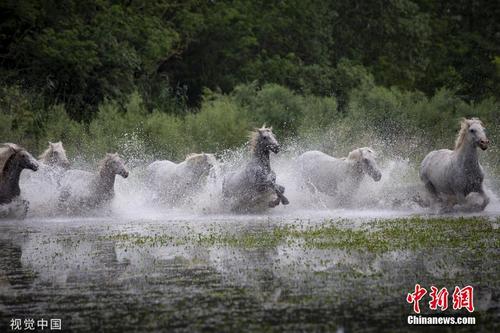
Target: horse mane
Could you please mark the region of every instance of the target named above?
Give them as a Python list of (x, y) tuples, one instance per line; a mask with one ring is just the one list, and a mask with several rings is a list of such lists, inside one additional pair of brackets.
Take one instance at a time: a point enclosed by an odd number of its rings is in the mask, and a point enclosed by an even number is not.
[(10, 158), (17, 153), (25, 149), (21, 147), (16, 144), (12, 143), (4, 143), (0, 148), (0, 179), (3, 175), (3, 172), (6, 165)]
[(113, 153), (115, 154), (109, 153), (106, 154), (106, 155), (99, 163), (98, 171), (101, 172), (106, 168), (108, 163), (111, 161), (115, 161), (119, 159), (119, 157), (118, 153)]
[(256, 148), (259, 140), (260, 134), (263, 131), (271, 131), (272, 133), (272, 127), (268, 128), (267, 129), (265, 124), (262, 124), (264, 125), (260, 128), (256, 128), (252, 131), (249, 134), (249, 141), (250, 149), (254, 152)]
[(348, 154), (347, 158), (343, 158), (347, 160), (360, 161), (363, 156), (363, 152), (365, 151), (370, 154), (374, 157), (376, 157), (376, 153), (374, 152), (372, 148), (368, 147), (361, 147), (363, 148), (358, 148), (352, 151)]
[(186, 163), (188, 161), (195, 161), (205, 156), (205, 154), (203, 153), (191, 153), (187, 155), (185, 159)]
[(203, 167), (206, 165), (213, 163), (214, 158), (212, 154), (204, 153), (194, 153), (187, 155), (185, 161), (188, 166), (195, 168), (199, 167)]
[(43, 161), (46, 162), (47, 162), (50, 157), (50, 154), (57, 149), (53, 149), (56, 148), (58, 149), (56, 150), (64, 154), (65, 156), (65, 150), (63, 146), (61, 141), (60, 141), (56, 143), (49, 142), (49, 146), (48, 147), (43, 153), (39, 155), (38, 159)]
[(456, 149), (460, 148), (463, 144), (464, 143), (467, 132), (470, 126), (476, 123), (481, 124), (479, 125), (484, 126), (482, 122), (479, 118), (475, 117), (474, 117), (470, 119), (462, 118), (460, 122), (461, 127), (459, 132), (455, 141), (455, 149)]
[(361, 159), (362, 155), (360, 148), (357, 148), (349, 153), (346, 159), (349, 160), (355, 161), (359, 161)]

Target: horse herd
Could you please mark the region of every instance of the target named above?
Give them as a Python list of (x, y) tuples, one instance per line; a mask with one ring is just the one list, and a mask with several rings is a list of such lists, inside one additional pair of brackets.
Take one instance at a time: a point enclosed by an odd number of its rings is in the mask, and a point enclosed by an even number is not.
[[(22, 198), (20, 183), (25, 178), (40, 177), (53, 183), (58, 190), (57, 208), (63, 211), (84, 213), (88, 210), (106, 206), (114, 196), (115, 175), (128, 178), (129, 172), (119, 154), (106, 154), (95, 173), (71, 168), (61, 142), (49, 144), (49, 148), (36, 160), (24, 148), (12, 143), (5, 143), (0, 148), (0, 218), (23, 218), (29, 210), (29, 203)], [(479, 118), (461, 120), (461, 128), (457, 137), (454, 150), (443, 149), (430, 152), (421, 163), (420, 176), (429, 197), (428, 204), (437, 206), (446, 211), (465, 207), (469, 210), (481, 211), (490, 203), (483, 187), (484, 174), (478, 160), (477, 147), (486, 150), (489, 144), (484, 127)], [(285, 194), (285, 187), (277, 183), (276, 174), (271, 167), (270, 154), (279, 154), (280, 146), (271, 129), (264, 126), (251, 132), (250, 144), (252, 155), (244, 166), (227, 170), (223, 167), (221, 196), (226, 207), (235, 212), (258, 212), (280, 205), (286, 205), (290, 203)], [(336, 158), (319, 151), (308, 151), (294, 159), (294, 167), (302, 182), (309, 191), (323, 193), (341, 204), (349, 200), (349, 194), (359, 187), (364, 176), (368, 175), (375, 181), (380, 181), (382, 174), (376, 162), (376, 153), (370, 148), (359, 148), (354, 150), (345, 158)], [(156, 161), (146, 167), (142, 180), (150, 190), (151, 199), (173, 203), (184, 201), (194, 196), (205, 183), (212, 169), (221, 164), (212, 154), (190, 154), (185, 161), (177, 164), (170, 161)], [(27, 169), (38, 172), (21, 175), (22, 169)], [(474, 195), (477, 200), (468, 200)]]

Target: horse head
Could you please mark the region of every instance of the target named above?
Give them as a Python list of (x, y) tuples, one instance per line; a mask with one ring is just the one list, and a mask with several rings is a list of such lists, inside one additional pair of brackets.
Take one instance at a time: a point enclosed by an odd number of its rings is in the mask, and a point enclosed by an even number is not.
[(108, 153), (105, 158), (101, 161), (101, 165), (100, 169), (101, 173), (105, 172), (114, 175), (119, 175), (123, 177), (123, 178), (127, 178), (129, 175), (129, 173), (125, 166), (124, 162), (117, 153), (113, 154)]
[(0, 162), (1, 168), (0, 173), (2, 173), (7, 165), (7, 162), (11, 161), (16, 163), (20, 169), (29, 169), (34, 171), (38, 170), (39, 166), (38, 162), (34, 159), (32, 155), (23, 148), (15, 144), (9, 143), (5, 143), (2, 148), (0, 154)]
[(372, 149), (367, 147), (362, 147), (364, 148), (359, 148), (349, 153), (348, 159), (355, 160), (360, 165), (361, 169), (364, 173), (368, 175), (376, 181), (380, 180), (382, 176), (381, 172), (376, 162), (376, 154)]
[(17, 158), (19, 162), (19, 165), (24, 169), (29, 169), (33, 171), (37, 171), (39, 167), (39, 163), (36, 160), (30, 153), (25, 150), (23, 150), (17, 153), (15, 158)]
[(470, 119), (463, 119), (461, 123), (461, 130), (459, 134), (457, 141), (457, 146), (461, 146), (466, 140), (476, 147), (480, 147), (482, 150), (486, 150), (488, 147), (490, 142), (486, 135), (485, 129), (481, 121), (477, 118)]
[(63, 146), (61, 141), (54, 143), (49, 141), (49, 147), (45, 152), (40, 155), (39, 159), (45, 163), (52, 166), (58, 166), (67, 169), (70, 167), (70, 163), (67, 158), (66, 153)]
[(254, 152), (267, 152), (271, 151), (276, 154), (280, 151), (280, 145), (272, 131), (272, 127), (266, 128), (264, 124), (262, 127), (255, 130), (251, 135), (251, 145)]

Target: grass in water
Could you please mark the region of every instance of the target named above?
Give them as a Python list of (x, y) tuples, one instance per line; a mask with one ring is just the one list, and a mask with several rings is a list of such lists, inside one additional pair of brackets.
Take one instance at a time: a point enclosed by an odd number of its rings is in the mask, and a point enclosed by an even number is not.
[(500, 230), (498, 226), (500, 218), (494, 222), (486, 218), (474, 217), (448, 218), (425, 218), (416, 217), (405, 219), (375, 220), (366, 223), (358, 228), (346, 227), (342, 220), (329, 220), (319, 225), (304, 227), (300, 221), (295, 225), (275, 226), (237, 233), (212, 230), (208, 232), (180, 236), (163, 234), (146, 235), (130, 234), (121, 234), (106, 236), (106, 240), (111, 240), (138, 245), (148, 245), (153, 246), (191, 244), (208, 247), (213, 246), (224, 246), (244, 248), (271, 248), (281, 244), (320, 249), (338, 249), (364, 251), (375, 253), (381, 253), (396, 250), (411, 250), (439, 248), (465, 248), (477, 251), (500, 248)]
[(249, 248), (260, 248), (273, 247), (282, 243), (294, 244), (310, 248), (327, 249), (331, 248), (361, 250), (378, 253), (401, 249), (417, 250), (423, 248), (456, 248), (465, 247), (480, 251), (484, 249), (500, 247), (500, 231), (489, 219), (479, 218), (438, 218), (434, 219), (416, 218), (409, 219), (377, 220), (369, 222), (359, 229), (347, 228), (339, 225), (339, 221), (330, 220), (321, 225), (304, 228), (292, 226), (279, 226), (269, 230), (260, 230), (256, 232), (248, 232), (240, 234), (219, 234), (199, 235), (197, 241), (203, 245), (220, 245)]

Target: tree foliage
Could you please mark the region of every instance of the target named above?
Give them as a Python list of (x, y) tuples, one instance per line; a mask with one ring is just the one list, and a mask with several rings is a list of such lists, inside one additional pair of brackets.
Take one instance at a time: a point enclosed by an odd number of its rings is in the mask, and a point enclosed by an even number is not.
[(0, 2), (0, 73), (3, 84), (16, 85), (43, 96), (46, 104), (65, 103), (72, 119), (89, 121), (96, 113), (99, 104), (107, 98), (122, 102), (132, 91), (139, 91), (149, 109), (161, 108), (170, 113), (177, 113), (181, 104), (198, 105), (204, 88), (229, 93), (239, 84), (256, 81), (261, 84), (277, 83), (300, 93), (339, 97), (339, 107), (343, 108), (347, 92), (344, 86), (353, 84), (339, 80), (339, 66), (362, 66), (373, 75), (377, 84), (412, 90), (417, 89), (430, 95), (443, 86), (455, 90), (466, 100), (478, 100), (488, 97), (499, 98), (500, 84), (500, 5), (493, 1), (436, 1), (432, 0), (318, 1), (183, 0), (129, 1), (95, 0), (86, 1), (4, 0)]
[[(460, 116), (481, 116), (490, 126), (493, 139), (499, 139), (500, 53), (500, 3), (494, 1), (378, 0), (301, 1), (297, 0), (266, 1), (262, 0), (109, 0), (67, 1), (45, 0), (0, 0), (0, 140), (18, 142), (38, 151), (49, 140), (64, 140), (71, 152), (99, 153), (119, 149), (131, 134), (165, 157), (181, 159), (191, 151), (219, 151), (245, 143), (247, 130), (265, 123), (273, 126), (280, 137), (297, 137), (316, 131), (329, 132), (332, 137), (358, 135), (379, 135), (397, 142), (399, 136), (424, 137), (417, 131), (424, 130), (433, 141), (424, 145), (444, 145), (455, 130), (455, 123)], [(349, 142), (363, 141), (361, 136)]]

